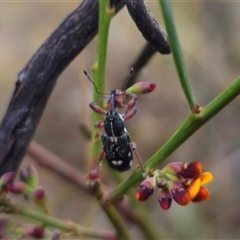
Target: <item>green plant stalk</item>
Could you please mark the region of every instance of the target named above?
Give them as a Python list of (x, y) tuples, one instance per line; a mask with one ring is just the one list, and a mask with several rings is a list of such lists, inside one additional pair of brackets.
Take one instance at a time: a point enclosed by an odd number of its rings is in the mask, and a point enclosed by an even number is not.
[(124, 240), (127, 239), (132, 239), (129, 234), (127, 228), (113, 205), (106, 203), (108, 204), (101, 204), (103, 199), (104, 199), (104, 192), (99, 182), (95, 182), (95, 185), (92, 185), (92, 189), (95, 195), (95, 196), (105, 213), (111, 221), (111, 222), (114, 226), (117, 232), (119, 238)]
[(193, 91), (191, 85), (187, 71), (185, 64), (184, 59), (179, 40), (175, 25), (172, 11), (170, 1), (166, 0), (159, 0), (159, 1), (161, 5), (167, 31), (168, 34), (170, 47), (173, 55), (174, 60), (177, 70), (181, 85), (189, 105), (191, 110), (194, 111), (195, 106), (197, 102)]
[[(99, 92), (104, 92), (105, 84), (105, 73), (107, 54), (107, 50), (108, 36), (111, 19), (114, 14), (115, 10), (114, 8), (110, 9), (109, 1), (103, 0), (99, 0), (99, 20), (98, 39), (97, 58), (96, 62), (92, 67), (95, 85), (96, 85)], [(121, 239), (131, 239), (131, 238), (126, 228), (114, 207), (111, 205), (107, 206), (102, 207), (104, 211), (114, 226), (118, 234)], [(100, 141), (95, 139), (95, 136), (97, 132), (96, 130), (93, 130), (92, 140), (91, 157), (90, 159), (95, 162), (98, 158), (100, 150), (102, 146)], [(97, 114), (98, 113), (93, 112), (92, 121), (92, 126), (97, 122), (102, 119), (101, 115)], [(103, 195), (103, 192), (100, 186), (98, 192), (96, 195), (97, 198), (100, 202)], [(94, 88), (93, 99), (95, 100), (99, 98), (98, 94)], [(103, 101), (98, 104), (101, 107), (103, 107)]]
[[(209, 104), (202, 108), (199, 114), (189, 113), (184, 123), (162, 147), (144, 164), (147, 173), (155, 169), (172, 153), (184, 142), (203, 125), (213, 117), (220, 111), (229, 103), (240, 94), (240, 77), (238, 77), (232, 84), (213, 100)], [(136, 171), (132, 174), (120, 184), (118, 186), (115, 190), (113, 190), (108, 199), (112, 202), (116, 201), (122, 197), (124, 193), (126, 193), (130, 187), (131, 187), (142, 180), (141, 171)]]
[(106, 214), (111, 221), (111, 222), (114, 226), (118, 234), (118, 237), (123, 240), (130, 240), (132, 239), (128, 232), (128, 230), (127, 228), (120, 217), (118, 213), (113, 205), (109, 205), (109, 206), (104, 209), (106, 210), (104, 210)]
[(42, 222), (45, 225), (50, 227), (57, 228), (57, 229), (69, 232), (73, 232), (75, 235), (80, 236), (96, 238), (105, 238), (103, 237), (107, 234), (102, 231), (98, 231), (88, 228), (79, 225), (72, 222), (63, 221), (58, 219), (31, 209), (27, 208), (17, 205), (12, 205), (2, 199), (0, 201), (0, 206), (3, 206), (7, 208), (9, 213), (17, 214), (28, 217), (35, 220)]
[[(95, 63), (92, 67), (93, 74), (95, 85), (96, 85), (99, 92), (104, 92), (105, 86), (105, 73), (107, 53), (108, 36), (110, 24), (112, 18), (115, 12), (114, 8), (110, 9), (109, 6), (109, 1), (103, 0), (99, 0), (99, 21), (98, 38), (97, 55), (97, 59)], [(90, 159), (95, 162), (98, 158), (99, 153), (101, 148), (101, 144), (100, 140), (96, 140), (95, 137), (97, 130), (93, 128), (92, 137), (91, 157)], [(93, 125), (97, 122), (102, 119), (101, 115), (94, 112), (93, 111), (92, 120), (92, 125)], [(93, 99), (95, 100), (99, 98), (99, 94), (95, 91), (95, 88), (93, 88)], [(98, 106), (103, 107), (103, 102), (99, 102)]]

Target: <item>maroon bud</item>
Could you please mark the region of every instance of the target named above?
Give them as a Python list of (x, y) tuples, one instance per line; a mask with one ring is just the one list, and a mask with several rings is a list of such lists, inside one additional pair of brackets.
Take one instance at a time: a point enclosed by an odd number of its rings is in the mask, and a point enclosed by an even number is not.
[(0, 186), (5, 186), (7, 184), (11, 183), (15, 180), (16, 176), (15, 172), (9, 172), (4, 174), (3, 174), (1, 178), (0, 179)]
[(27, 187), (27, 185), (25, 183), (21, 182), (12, 182), (14, 183), (7, 184), (5, 188), (7, 192), (8, 191), (16, 194), (19, 194), (26, 193)]
[(165, 189), (162, 189), (158, 197), (158, 201), (161, 208), (165, 210), (169, 209), (171, 205), (172, 199), (171, 195), (168, 189), (167, 188), (163, 188)]
[(137, 93), (135, 94), (141, 93), (139, 94), (144, 93), (142, 94), (146, 93), (149, 93), (153, 91), (156, 87), (156, 84), (151, 83), (147, 82), (139, 82), (137, 83), (136, 83), (126, 90), (126, 92)]
[(21, 169), (20, 172), (20, 178), (23, 182), (28, 183), (29, 178), (29, 174), (27, 170), (25, 169)]
[(45, 196), (45, 191), (43, 187), (42, 186), (38, 186), (35, 190), (34, 194), (36, 199), (40, 200), (44, 198)]
[(30, 235), (38, 239), (44, 238), (43, 237), (45, 232), (45, 228), (41, 227), (36, 227), (32, 235)]
[(193, 111), (193, 113), (198, 114), (201, 112), (202, 108), (199, 104), (195, 104)]
[(150, 196), (151, 195), (153, 194), (156, 182), (155, 178), (149, 178), (145, 179), (139, 186), (136, 194), (136, 199), (139, 201), (143, 201), (147, 200)]
[(192, 178), (194, 179), (198, 178), (202, 175), (203, 171), (203, 167), (200, 162), (196, 161), (192, 162), (188, 164), (185, 164), (184, 169), (180, 175), (184, 178)]
[(188, 204), (191, 200), (191, 196), (188, 190), (181, 188), (182, 189), (172, 190), (171, 193), (172, 197), (178, 204), (183, 206)]
[(100, 178), (100, 168), (98, 167), (90, 171), (86, 178), (92, 181), (97, 179)]
[(151, 195), (152, 195), (154, 190), (152, 189), (145, 188), (147, 187), (145, 186), (140, 185), (138, 188), (136, 195), (136, 199), (139, 201), (143, 201), (147, 200), (150, 196)]
[(45, 230), (46, 229), (41, 226), (37, 226), (32, 224), (28, 224), (23, 227), (24, 228), (25, 234), (30, 235), (28, 236), (34, 237), (38, 239), (40, 239), (44, 237)]

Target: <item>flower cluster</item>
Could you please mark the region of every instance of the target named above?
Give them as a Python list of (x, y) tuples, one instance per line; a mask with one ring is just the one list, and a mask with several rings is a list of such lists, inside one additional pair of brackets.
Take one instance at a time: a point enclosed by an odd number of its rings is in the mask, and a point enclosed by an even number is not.
[(26, 169), (22, 169), (20, 172), (20, 179), (23, 181), (15, 181), (16, 175), (14, 172), (9, 172), (3, 175), (0, 179), (0, 187), (2, 191), (9, 192), (16, 194), (24, 194), (25, 198), (28, 199), (32, 199), (34, 198), (39, 203), (46, 200), (45, 197), (45, 191), (42, 186), (39, 186), (38, 178), (38, 174), (36, 168), (31, 165), (28, 165)]
[[(9, 172), (2, 175), (0, 179), (0, 206), (2, 210), (11, 211), (11, 209), (14, 205), (8, 195), (8, 193), (17, 194), (21, 194), (28, 200), (32, 200), (39, 205), (44, 213), (48, 214), (48, 208), (47, 199), (45, 191), (43, 187), (39, 185), (38, 173), (36, 168), (29, 164), (25, 169), (20, 170), (20, 181), (16, 179), (16, 174), (13, 172)], [(0, 219), (0, 239), (13, 239), (13, 235), (16, 233), (12, 230), (16, 227), (16, 231), (19, 236), (26, 237), (33, 237), (37, 239), (42, 238), (50, 234), (46, 231), (45, 226), (41, 224), (32, 224), (14, 225), (7, 219)], [(52, 233), (52, 239), (59, 239), (60, 234), (59, 230)]]
[(198, 202), (209, 199), (210, 195), (209, 191), (205, 187), (201, 186), (212, 181), (214, 176), (209, 172), (203, 172), (203, 167), (200, 162), (196, 161), (188, 164), (181, 162), (177, 162), (171, 163), (161, 170), (155, 170), (152, 177), (149, 177), (142, 182), (139, 186), (136, 195), (137, 200), (144, 201), (148, 199), (153, 193), (156, 186), (160, 189), (158, 199), (159, 204), (161, 208), (165, 210), (169, 209), (171, 205), (172, 199), (179, 204), (183, 206), (188, 204), (192, 201), (193, 202)]

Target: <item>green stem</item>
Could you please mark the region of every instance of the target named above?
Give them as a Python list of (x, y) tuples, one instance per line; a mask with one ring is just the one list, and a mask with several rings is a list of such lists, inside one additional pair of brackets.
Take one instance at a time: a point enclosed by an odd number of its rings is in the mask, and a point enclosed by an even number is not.
[(114, 226), (117, 232), (119, 238), (124, 240), (131, 239), (132, 239), (129, 234), (127, 228), (113, 205), (106, 203), (108, 204), (101, 204), (103, 199), (104, 199), (104, 192), (99, 182), (96, 181), (94, 185), (92, 183), (91, 187), (95, 195), (95, 196), (105, 213), (108, 217), (111, 222)]
[(70, 222), (63, 221), (45, 214), (41, 213), (37, 211), (33, 210), (17, 205), (12, 205), (2, 199), (0, 201), (0, 206), (6, 207), (8, 209), (8, 213), (18, 214), (24, 216), (28, 217), (35, 220), (39, 221), (45, 225), (47, 226), (74, 233), (76, 236), (80, 236), (87, 237), (104, 239), (108, 236), (110, 236), (110, 233), (107, 233), (103, 231), (97, 231), (89, 228), (83, 227), (79, 225), (69, 221)]
[(196, 104), (196, 99), (192, 89), (191, 85), (187, 71), (185, 64), (183, 55), (178, 37), (178, 36), (175, 25), (172, 11), (170, 2), (167, 0), (159, 0), (160, 3), (162, 8), (163, 16), (165, 20), (166, 27), (169, 39), (169, 42), (170, 46), (173, 56), (177, 70), (181, 85), (191, 110), (194, 112), (194, 108)]
[[(167, 142), (146, 162), (144, 166), (147, 172), (151, 171), (152, 169), (156, 169), (159, 165), (185, 141), (203, 125), (214, 116), (229, 103), (240, 94), (240, 77), (238, 77), (233, 83), (212, 101), (207, 105), (204, 108), (200, 109), (200, 113), (196, 114), (190, 113), (183, 124)], [(111, 194), (109, 200), (111, 201), (115, 201), (122, 197), (125, 192), (131, 187), (137, 183), (142, 180), (141, 171), (135, 172), (129, 176), (130, 177), (124, 180)]]
[[(111, 19), (114, 14), (115, 10), (114, 8), (110, 9), (109, 1), (103, 0), (99, 0), (99, 18), (98, 39), (97, 58), (96, 63), (92, 67), (93, 74), (95, 83), (99, 92), (104, 92), (105, 74), (106, 62), (107, 56), (107, 52), (108, 36)], [(122, 221), (115, 208), (111, 205), (107, 206), (102, 206), (103, 210), (110, 220), (118, 233), (118, 236), (122, 239), (131, 239), (127, 229)], [(93, 129), (93, 140), (91, 152), (91, 160), (96, 161), (98, 157), (100, 150), (102, 146), (99, 140), (96, 140), (95, 137), (97, 131)], [(93, 125), (97, 122), (102, 119), (102, 116), (98, 114), (93, 112), (92, 123)], [(103, 191), (100, 185), (99, 185), (96, 195), (96, 197), (100, 203), (103, 195)], [(93, 99), (95, 100), (99, 97), (98, 93), (94, 90)], [(103, 107), (103, 103), (101, 101), (98, 106)]]
[[(111, 20), (115, 12), (114, 8), (110, 9), (109, 6), (109, 1), (103, 0), (99, 0), (99, 18), (98, 33), (98, 37), (97, 58), (95, 63), (92, 67), (95, 85), (96, 85), (99, 92), (104, 92), (105, 84), (105, 73), (107, 54), (108, 34)], [(101, 148), (101, 144), (100, 141), (96, 141), (95, 136), (97, 132), (96, 128), (93, 131), (92, 138), (93, 142), (91, 151), (91, 155), (92, 155), (90, 159), (93, 161), (96, 161), (98, 157)], [(92, 125), (93, 125), (97, 122), (102, 119), (101, 115), (94, 112), (93, 111), (92, 120)], [(99, 94), (94, 89), (93, 94), (93, 99), (95, 100), (99, 98)], [(103, 104), (101, 101), (98, 105), (103, 108)]]

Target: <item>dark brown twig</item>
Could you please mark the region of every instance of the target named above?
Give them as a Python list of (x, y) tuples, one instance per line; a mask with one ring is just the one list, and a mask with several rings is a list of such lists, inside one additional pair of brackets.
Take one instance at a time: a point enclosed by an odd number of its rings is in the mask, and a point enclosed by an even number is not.
[[(98, 19), (98, 0), (92, 0), (90, 1), (85, 1), (72, 13), (66, 18), (63, 22), (51, 35), (32, 58), (23, 70), (19, 73), (14, 92), (7, 111), (2, 121), (0, 128), (0, 176), (6, 172), (12, 171), (16, 171), (26, 151), (28, 145), (32, 138), (41, 117), (50, 95), (56, 83), (58, 77), (61, 73), (68, 65), (94, 37), (97, 33)], [(124, 2), (120, 0), (115, 0), (116, 11), (118, 11), (124, 6)]]
[(170, 48), (168, 44), (167, 38), (167, 34), (164, 29), (160, 26), (153, 16), (144, 4), (143, 0), (125, 0), (128, 11), (131, 16), (133, 20), (136, 24), (138, 28), (141, 32), (145, 39), (162, 54), (169, 54), (170, 52)]

